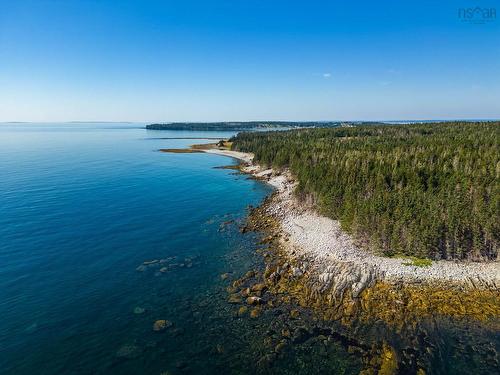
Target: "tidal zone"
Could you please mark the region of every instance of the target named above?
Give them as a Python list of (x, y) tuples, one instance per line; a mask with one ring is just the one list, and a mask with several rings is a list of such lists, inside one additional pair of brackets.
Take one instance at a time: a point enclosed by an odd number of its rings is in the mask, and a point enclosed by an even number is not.
[[(300, 355), (304, 345), (321, 342), (327, 347), (333, 344), (342, 348), (333, 354), (346, 353), (343, 367), (346, 373), (375, 374), (446, 374), (467, 373), (484, 374), (495, 373), (499, 365), (500, 294), (496, 288), (479, 288), (461, 283), (425, 282), (389, 282), (377, 279), (376, 275), (365, 275), (364, 270), (349, 263), (333, 262), (329, 266), (331, 277), (326, 279), (318, 275), (307, 256), (292, 249), (288, 244), (288, 236), (282, 229), (279, 216), (274, 209), (277, 194), (273, 194), (259, 207), (251, 208), (247, 223), (240, 231), (257, 231), (262, 235), (261, 246), (258, 251), (262, 256), (263, 264), (227, 286), (228, 302), (235, 305), (235, 315), (257, 319), (264, 313), (277, 318), (271, 319), (269, 335), (262, 338), (263, 353), (256, 366), (262, 372), (283, 369), (290, 356)], [(325, 371), (332, 370), (327, 351), (322, 357)]]

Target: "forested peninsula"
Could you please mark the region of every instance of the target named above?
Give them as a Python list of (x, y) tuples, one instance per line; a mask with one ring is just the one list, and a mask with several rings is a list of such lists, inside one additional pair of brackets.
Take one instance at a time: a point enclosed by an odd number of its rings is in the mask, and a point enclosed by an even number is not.
[(334, 127), (347, 127), (364, 124), (365, 125), (378, 125), (383, 124), (378, 122), (351, 122), (329, 121), (325, 122), (317, 121), (295, 122), (289, 121), (251, 121), (249, 122), (184, 122), (160, 123), (150, 124), (146, 126), (146, 129), (153, 130), (182, 130), (205, 131), (236, 131), (267, 130), (277, 130), (299, 128), (310, 128), (325, 127), (329, 128)]
[(375, 252), (388, 256), (406, 255), (435, 260), (446, 259), (485, 261), (497, 260), (500, 235), (500, 122), (449, 122), (421, 124), (302, 129), (279, 132), (244, 132), (231, 139), (232, 150), (253, 153), (255, 163), (278, 170), (287, 168), (298, 182), (295, 192), (299, 199), (311, 203), (321, 214), (339, 221), (343, 229)]

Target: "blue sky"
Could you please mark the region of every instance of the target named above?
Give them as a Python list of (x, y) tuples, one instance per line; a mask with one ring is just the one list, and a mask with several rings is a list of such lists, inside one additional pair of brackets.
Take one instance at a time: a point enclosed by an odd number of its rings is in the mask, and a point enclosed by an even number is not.
[[(0, 121), (145, 121), (304, 120), (377, 120), (475, 118), (500, 118), (500, 3), (493, 1), (284, 1), (260, 0), (196, 1), (192, 0), (158, 1), (53, 0), (49, 1), (0, 0)], [(464, 22), (459, 18), (459, 8), (477, 7), (496, 8), (498, 18), (483, 24)]]

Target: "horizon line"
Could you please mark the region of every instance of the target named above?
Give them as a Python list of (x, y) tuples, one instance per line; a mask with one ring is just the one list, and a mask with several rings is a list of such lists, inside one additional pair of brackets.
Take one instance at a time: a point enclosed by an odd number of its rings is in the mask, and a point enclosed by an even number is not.
[(72, 123), (78, 124), (79, 123), (110, 123), (149, 124), (164, 124), (187, 123), (240, 123), (263, 122), (285, 122), (296, 123), (311, 122), (315, 123), (338, 122), (408, 122), (431, 121), (437, 121), (441, 122), (446, 121), (500, 121), (500, 117), (498, 118), (433, 118), (411, 119), (364, 119), (334, 120), (228, 120), (206, 121), (188, 121), (190, 120), (181, 121), (121, 121), (79, 120), (37, 121), (0, 121), (0, 124), (48, 124), (53, 123), (57, 124)]

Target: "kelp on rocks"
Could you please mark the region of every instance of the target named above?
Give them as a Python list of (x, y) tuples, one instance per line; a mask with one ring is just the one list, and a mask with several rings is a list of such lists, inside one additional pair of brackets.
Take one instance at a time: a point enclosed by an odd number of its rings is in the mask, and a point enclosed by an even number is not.
[[(287, 238), (281, 229), (279, 218), (274, 216), (271, 209), (275, 196), (271, 195), (260, 207), (251, 209), (247, 224), (241, 231), (251, 230), (264, 232), (262, 243), (269, 246), (262, 251), (266, 265), (263, 278), (267, 288), (280, 302), (296, 304), (304, 308), (310, 308), (318, 318), (331, 323), (340, 331), (357, 338), (363, 336), (360, 342), (371, 347), (369, 356), (364, 360), (365, 368), (362, 373), (392, 374), (405, 372), (425, 374), (424, 369), (429, 369), (439, 351), (438, 345), (432, 344), (433, 331), (438, 326), (449, 324), (461, 326), (479, 323), (482, 329), (494, 332), (500, 330), (500, 294), (498, 289), (475, 288), (469, 284), (448, 284), (443, 282), (415, 283), (389, 282), (380, 277), (374, 269), (347, 262), (334, 261), (321, 265), (315, 264), (302, 252), (294, 250), (287, 242)], [(490, 361), (493, 365), (498, 364), (498, 355), (495, 354)], [(496, 353), (494, 346), (488, 350)]]

